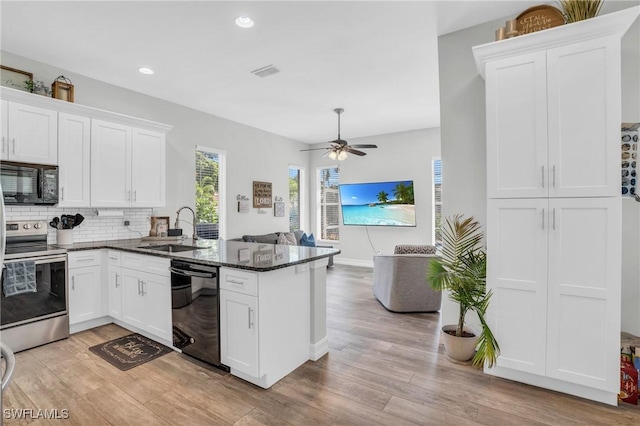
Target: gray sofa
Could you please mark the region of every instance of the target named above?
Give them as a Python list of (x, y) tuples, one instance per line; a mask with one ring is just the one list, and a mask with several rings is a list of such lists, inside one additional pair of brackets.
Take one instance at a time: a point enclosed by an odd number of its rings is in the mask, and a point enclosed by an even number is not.
[[(239, 241), (260, 243), (267, 244), (277, 244), (278, 236), (283, 232), (274, 232), (272, 233), (256, 235), (244, 235), (240, 238), (231, 239), (230, 241)], [(301, 245), (300, 241), (302, 237), (305, 232), (301, 230), (297, 230), (293, 232), (296, 238), (297, 245)], [(328, 257), (328, 266), (333, 266), (333, 256)], [(333, 248), (333, 246), (327, 245), (318, 245), (315, 247), (326, 248)]]
[(400, 313), (417, 312), (432, 312), (440, 310), (442, 301), (442, 293), (432, 289), (427, 279), (427, 270), (430, 262), (436, 258), (435, 247), (429, 246), (397, 246), (396, 250), (399, 254), (374, 256), (374, 267), (373, 290), (374, 295), (387, 310)]

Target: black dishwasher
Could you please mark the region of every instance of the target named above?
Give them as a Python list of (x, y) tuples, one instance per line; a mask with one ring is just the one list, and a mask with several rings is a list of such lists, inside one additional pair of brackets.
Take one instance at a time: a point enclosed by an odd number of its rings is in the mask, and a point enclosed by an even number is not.
[(228, 367), (221, 364), (220, 360), (219, 297), (218, 268), (179, 260), (171, 260), (171, 282), (173, 337), (173, 345), (184, 353), (205, 362), (225, 370), (230, 371)]

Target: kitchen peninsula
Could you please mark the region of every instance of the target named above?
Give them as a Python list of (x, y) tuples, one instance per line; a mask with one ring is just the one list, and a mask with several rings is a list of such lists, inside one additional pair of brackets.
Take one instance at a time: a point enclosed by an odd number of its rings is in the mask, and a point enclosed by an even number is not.
[[(179, 244), (135, 239), (77, 243), (66, 247), (69, 258), (69, 294), (70, 328), (72, 333), (112, 322), (175, 348), (171, 321), (172, 293), (170, 265), (172, 260), (218, 268), (220, 341), (221, 363), (229, 367), (232, 374), (264, 388), (269, 387), (308, 360), (317, 360), (328, 352), (326, 328), (326, 268), (329, 257), (340, 253), (338, 249), (265, 244), (220, 240), (182, 240)], [(87, 294), (98, 295), (92, 299), (87, 298)], [(78, 292), (81, 297), (74, 298), (74, 292)]]

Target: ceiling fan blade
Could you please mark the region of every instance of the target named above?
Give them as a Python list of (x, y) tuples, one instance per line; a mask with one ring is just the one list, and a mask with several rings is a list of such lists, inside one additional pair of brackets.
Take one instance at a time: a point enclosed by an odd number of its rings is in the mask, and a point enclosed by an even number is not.
[(344, 151), (351, 153), (355, 155), (361, 156), (365, 156), (366, 154), (367, 153), (357, 150), (356, 150), (348, 146), (344, 148)]
[(373, 144), (353, 144), (355, 145), (350, 145), (351, 148), (377, 148), (377, 145)]
[(331, 148), (312, 148), (310, 149), (304, 149), (300, 150), (302, 153), (302, 151), (306, 151), (323, 150), (331, 150)]
[(330, 142), (329, 143), (333, 145), (341, 146), (345, 146), (347, 145), (347, 141), (343, 140), (339, 138), (335, 140)]

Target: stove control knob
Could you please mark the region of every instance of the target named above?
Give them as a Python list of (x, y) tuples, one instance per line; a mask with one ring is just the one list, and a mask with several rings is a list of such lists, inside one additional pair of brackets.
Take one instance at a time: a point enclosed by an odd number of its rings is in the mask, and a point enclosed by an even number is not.
[(31, 227), (31, 225), (29, 224), (24, 224), (23, 227), (25, 229), (30, 229)]
[(40, 229), (42, 225), (39, 223), (35, 223), (34, 226), (35, 229)]

